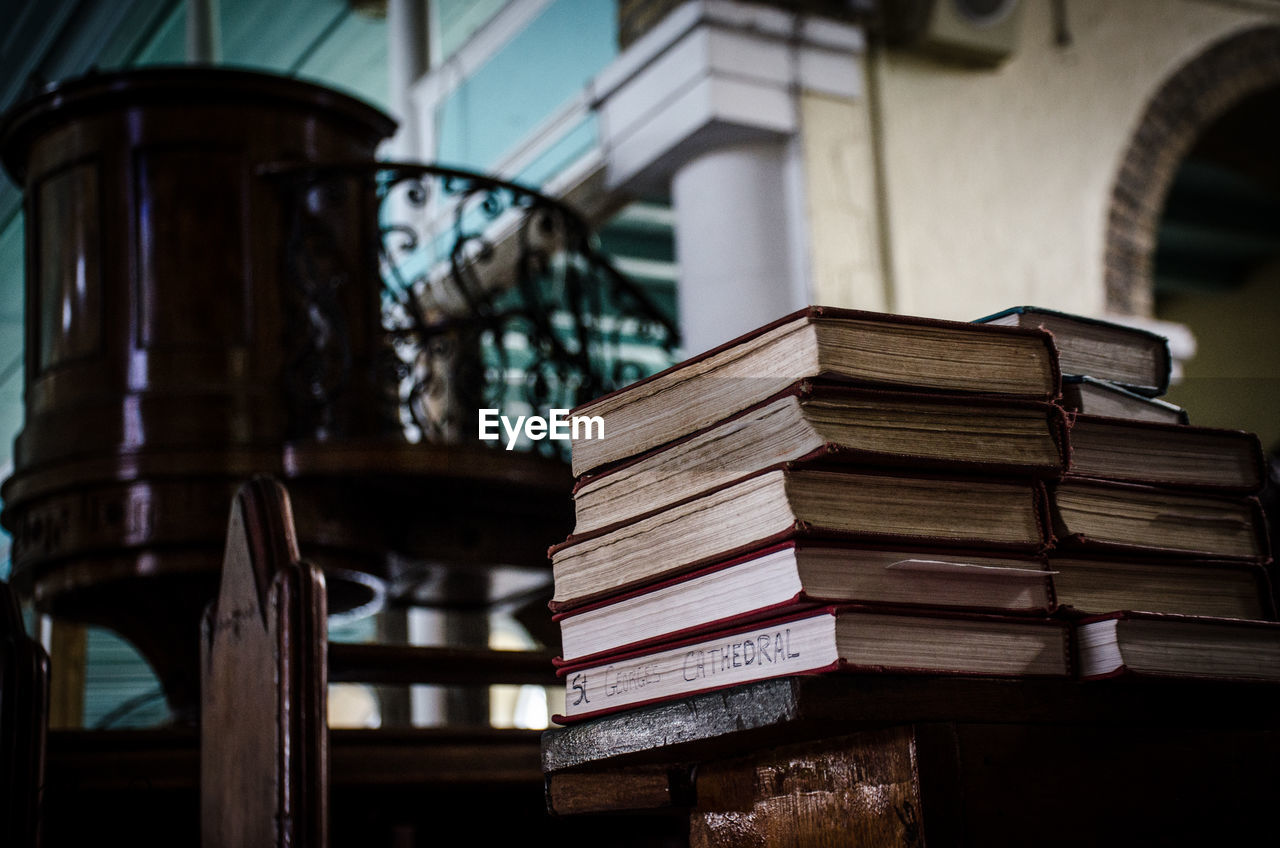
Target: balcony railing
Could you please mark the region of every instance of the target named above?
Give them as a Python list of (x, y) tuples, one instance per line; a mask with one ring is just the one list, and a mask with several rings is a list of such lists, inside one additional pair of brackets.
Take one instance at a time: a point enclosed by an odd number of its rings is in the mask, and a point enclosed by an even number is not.
[[(294, 418), (316, 433), (324, 433), (326, 404), (350, 376), (336, 294), (346, 275), (378, 269), (382, 283), (382, 324), (387, 340), (383, 378), (394, 395), (398, 426), (410, 441), (454, 443), (476, 440), (478, 410), (491, 407), (512, 418), (570, 408), (642, 377), (674, 358), (679, 339), (674, 319), (600, 252), (589, 224), (567, 205), (529, 188), (479, 174), (428, 165), (377, 162), (272, 166), (264, 172), (290, 194), (291, 221), (286, 274), (298, 304), (292, 337)], [(336, 256), (334, 231), (355, 221), (376, 221), (376, 257)], [(546, 440), (517, 447), (554, 455), (564, 452), (565, 442)], [(376, 215), (361, 205), (376, 204)]]

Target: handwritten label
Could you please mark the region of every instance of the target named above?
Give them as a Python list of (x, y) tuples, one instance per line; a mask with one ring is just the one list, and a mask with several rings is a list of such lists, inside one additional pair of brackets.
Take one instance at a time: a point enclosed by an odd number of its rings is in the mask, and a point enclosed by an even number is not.
[(791, 651), (790, 640), (791, 631), (787, 628), (773, 633), (761, 633), (753, 638), (730, 642), (710, 649), (691, 651), (685, 655), (683, 667), (684, 680), (690, 682), (738, 668), (742, 668), (756, 664), (773, 664), (799, 659), (800, 653)]

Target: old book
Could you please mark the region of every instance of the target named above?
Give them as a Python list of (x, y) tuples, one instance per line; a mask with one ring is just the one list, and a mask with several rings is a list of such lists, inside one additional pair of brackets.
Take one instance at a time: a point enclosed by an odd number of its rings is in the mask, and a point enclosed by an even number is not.
[(1244, 494), (1256, 492), (1265, 481), (1264, 457), (1258, 437), (1250, 432), (1116, 419), (1082, 414), (1070, 418), (1070, 473), (1104, 479), (1214, 490)]
[(1109, 321), (1032, 306), (1020, 306), (977, 320), (980, 324), (1043, 329), (1051, 333), (1058, 348), (1061, 373), (1065, 375), (1086, 375), (1116, 383), (1148, 396), (1162, 395), (1168, 388), (1171, 362), (1167, 338), (1149, 331)]
[(1066, 623), (1049, 619), (890, 611), (858, 607), (834, 607), (692, 637), (645, 650), (622, 653), (601, 661), (561, 668), (566, 688), (566, 713), (556, 721), (579, 719), (634, 706), (773, 677), (835, 671), (1065, 677), (1070, 673), (1069, 629)]
[(1059, 408), (1046, 403), (877, 391), (804, 380), (775, 397), (694, 434), (580, 481), (575, 491), (576, 533), (583, 533), (651, 511), (784, 461), (856, 462), (861, 465), (930, 467), (1018, 476), (1057, 477), (1064, 471), (1064, 416)]
[(733, 556), (797, 535), (891, 544), (918, 545), (1037, 552), (1048, 542), (1041, 485), (1033, 480), (1001, 481), (979, 478), (961, 479), (882, 473), (772, 468), (639, 519), (570, 538), (551, 549), (556, 603), (563, 608)]
[(601, 419), (604, 437), (574, 440), (572, 467), (575, 476), (638, 454), (708, 426), (772, 396), (798, 380), (824, 376), (875, 386), (931, 391), (980, 393), (1037, 400), (1053, 400), (1060, 392), (1056, 352), (1048, 335), (1038, 331), (810, 306), (648, 378), (577, 408), (573, 414)]
[(1081, 557), (1051, 553), (1049, 561), (1056, 601), (1064, 610), (1084, 614), (1102, 614), (1117, 610), (1131, 610), (1188, 615), (1246, 619), (1269, 619), (1273, 617), (1269, 585), (1264, 568), (1256, 563), (1203, 560), (1185, 561), (1165, 558)]
[(1060, 549), (1095, 549), (1214, 558), (1261, 560), (1268, 556), (1265, 522), (1255, 498), (1240, 498), (1174, 491), (1164, 488), (1081, 478), (1067, 478), (1051, 487), (1050, 503), (1055, 535)]
[(781, 608), (837, 602), (945, 607), (1010, 613), (1049, 612), (1053, 605), (1049, 575), (1041, 558), (980, 553), (840, 545), (828, 542), (790, 542), (757, 551), (556, 616), (562, 635), (562, 660), (568, 662), (660, 638), (670, 639), (729, 620), (780, 612)]
[(1074, 412), (1118, 418), (1174, 424), (1188, 424), (1189, 420), (1186, 409), (1158, 398), (1147, 397), (1114, 384), (1088, 376), (1077, 375), (1063, 378), (1061, 403), (1064, 408)]
[(1084, 678), (1100, 678), (1124, 675), (1204, 678), (1230, 680), (1280, 682), (1280, 623), (1163, 615), (1132, 612), (1117, 612), (1099, 618), (1080, 622), (1076, 627), (1080, 676)]

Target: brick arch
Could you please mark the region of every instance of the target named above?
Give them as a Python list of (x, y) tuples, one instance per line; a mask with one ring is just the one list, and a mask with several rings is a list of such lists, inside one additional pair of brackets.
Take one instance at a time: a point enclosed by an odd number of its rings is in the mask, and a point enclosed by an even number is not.
[(1112, 190), (1105, 246), (1105, 285), (1108, 311), (1120, 314), (1149, 314), (1152, 307), (1154, 284), (1154, 260), (1159, 222), (1166, 198), (1178, 168), (1203, 131), (1243, 98), (1280, 85), (1280, 27), (1267, 26), (1245, 30), (1214, 43), (1168, 78), (1150, 100), (1125, 152)]

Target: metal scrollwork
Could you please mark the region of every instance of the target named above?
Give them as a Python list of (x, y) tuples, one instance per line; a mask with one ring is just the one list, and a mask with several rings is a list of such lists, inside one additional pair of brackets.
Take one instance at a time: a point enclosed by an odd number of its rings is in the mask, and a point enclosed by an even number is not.
[(352, 364), (346, 316), (339, 299), (342, 288), (350, 283), (350, 269), (337, 252), (331, 249), (334, 239), (330, 228), (331, 210), (342, 207), (345, 187), (340, 183), (310, 187), (297, 198), (302, 206), (291, 215), (286, 247), (287, 275), (291, 284), (283, 294), (285, 303), (286, 357), (284, 388), (290, 411), (290, 436), (323, 439), (342, 435), (336, 402), (351, 378)]
[[(567, 205), (520, 185), (469, 172), (417, 164), (365, 163), (271, 168), (270, 173), (308, 191), (357, 182), (376, 195), (378, 259), (383, 286), (383, 317), (401, 428), (409, 440), (454, 443), (475, 440), (480, 408), (496, 408), (509, 417), (534, 414), (547, 417), (552, 409), (567, 409), (645, 376), (652, 367), (633, 354), (639, 348), (660, 349), (672, 358), (679, 339), (673, 320), (597, 249), (594, 235), (583, 219)], [(324, 286), (315, 287), (314, 256), (290, 258), (302, 290), (322, 313)], [(562, 456), (567, 443), (545, 439), (519, 447)], [(289, 249), (323, 255), (323, 247), (296, 240)]]

